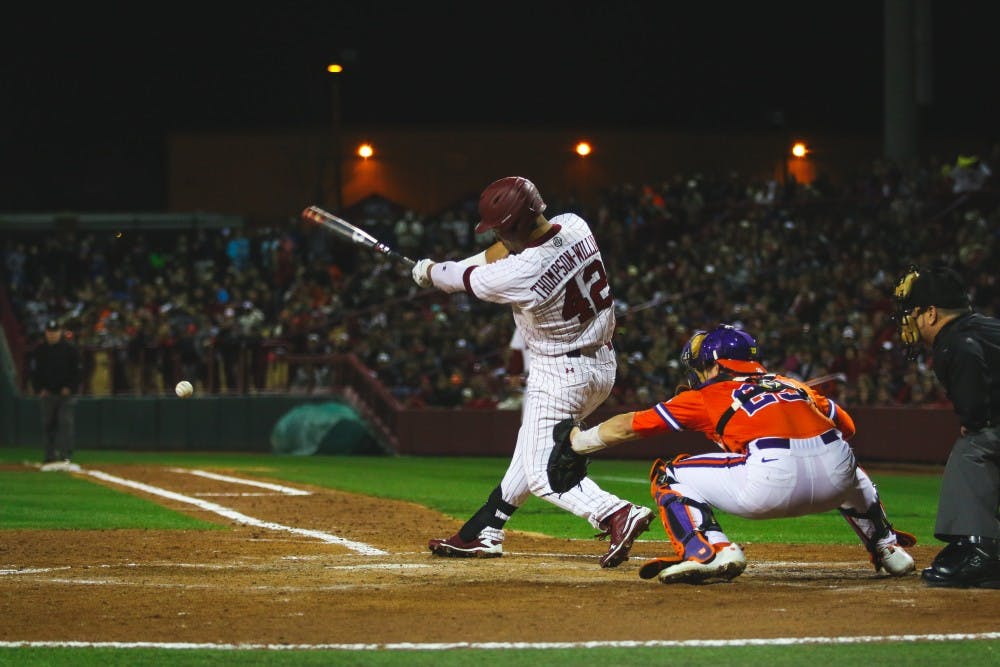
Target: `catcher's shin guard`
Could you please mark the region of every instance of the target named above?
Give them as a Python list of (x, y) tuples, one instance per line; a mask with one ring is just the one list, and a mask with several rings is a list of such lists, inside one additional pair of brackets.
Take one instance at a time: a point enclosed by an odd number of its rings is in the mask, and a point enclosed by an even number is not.
[(887, 539), (890, 535), (894, 534), (898, 545), (902, 547), (910, 547), (916, 544), (916, 539), (914, 535), (903, 531), (895, 530), (888, 520), (883, 505), (877, 499), (864, 513), (848, 508), (838, 508), (841, 514), (858, 536), (868, 552), (877, 572), (880, 566), (879, 551), (879, 542)]
[(721, 532), (721, 528), (715, 519), (710, 506), (706, 504), (686, 497), (672, 489), (670, 485), (676, 483), (671, 466), (660, 458), (653, 465), (650, 474), (652, 495), (657, 504), (665, 531), (679, 559), (706, 562), (714, 556), (714, 548), (705, 535), (706, 530), (715, 530)]
[(484, 528), (488, 527), (502, 529), (507, 521), (517, 508), (501, 499), (501, 486), (497, 486), (491, 493), (486, 503), (461, 528), (458, 533), (462, 540), (470, 542), (476, 538)]

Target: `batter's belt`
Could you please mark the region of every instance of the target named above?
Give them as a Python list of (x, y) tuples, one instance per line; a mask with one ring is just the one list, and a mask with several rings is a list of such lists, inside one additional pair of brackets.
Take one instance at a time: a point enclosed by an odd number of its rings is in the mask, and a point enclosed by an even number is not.
[(584, 356), (595, 356), (598, 351), (603, 347), (606, 347), (610, 350), (614, 350), (611, 341), (605, 343), (589, 347), (575, 349), (565, 353), (564, 356), (574, 358), (578, 358)]

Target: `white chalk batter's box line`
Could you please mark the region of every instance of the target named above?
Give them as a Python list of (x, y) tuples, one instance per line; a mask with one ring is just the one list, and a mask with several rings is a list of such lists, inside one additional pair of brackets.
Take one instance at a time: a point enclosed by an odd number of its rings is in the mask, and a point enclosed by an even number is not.
[[(282, 532), (286, 532), (319, 540), (325, 543), (336, 544), (363, 555), (374, 556), (389, 555), (387, 552), (368, 544), (351, 540), (319, 530), (305, 529), (262, 520), (214, 503), (147, 484), (131, 480), (95, 470), (82, 470), (83, 473), (113, 484), (135, 489), (150, 494), (194, 506), (202, 510), (214, 513), (241, 524)], [(223, 477), (223, 481), (233, 480), (239, 483), (250, 483), (254, 486), (265, 485), (273, 490), (286, 489), (293, 490), (288, 487), (232, 478), (202, 471), (193, 471), (209, 478)], [(291, 495), (306, 495), (309, 493), (296, 489)], [(173, 471), (185, 473), (190, 472), (181, 468)]]
[[(91, 576), (94, 569), (167, 569), (212, 570), (267, 571), (275, 569), (273, 563), (249, 563), (245, 561), (234, 561), (227, 563), (178, 563), (162, 561), (155, 561), (147, 563), (96, 564), (78, 568), (70, 566), (48, 567), (8, 567), (0, 569), (0, 576), (34, 577), (38, 583), (49, 583), (82, 585), (163, 586), (142, 581), (109, 579), (77, 579), (66, 577), (65, 573), (74, 569), (87, 570)], [(812, 562), (757, 561), (749, 563), (748, 572), (760, 571), (766, 573), (789, 567), (825, 571), (832, 569), (871, 574), (870, 567), (864, 567), (855, 562)], [(590, 563), (579, 563), (580, 554), (523, 552), (508, 554), (530, 558), (542, 557), (567, 560), (576, 562), (520, 562), (518, 566), (541, 570), (550, 568), (564, 570), (590, 571), (594, 566)], [(393, 562), (377, 563), (368, 562), (348, 565), (330, 564), (321, 564), (322, 569), (348, 572), (378, 570), (400, 571), (413, 570), (436, 570), (442, 568), (443, 563), (405, 563)], [(481, 567), (482, 563), (475, 560), (463, 561), (448, 561), (447, 566), (452, 571), (465, 565), (471, 568)], [(424, 552), (401, 552), (386, 555), (390, 557), (424, 557)], [(288, 561), (304, 561), (315, 559), (302, 557), (283, 557)], [(56, 572), (64, 575), (59, 577), (41, 576)], [(188, 584), (171, 584), (175, 586), (184, 587)], [(206, 588), (205, 584), (191, 587)], [(787, 578), (793, 576), (786, 573), (782, 576)]]
[(276, 493), (256, 492), (198, 492), (190, 494), (195, 497), (273, 497), (287, 494)]
[[(138, 582), (122, 579), (80, 579), (55, 578), (32, 582), (42, 584), (108, 587), (137, 588), (153, 590), (195, 590), (199, 591), (232, 590), (232, 585), (208, 583), (204, 584), (192, 583), (158, 582)], [(276, 593), (285, 594), (302, 594), (351, 591), (391, 591), (399, 588), (399, 582), (386, 582), (384, 583), (342, 583), (320, 584), (308, 586), (294, 585), (268, 585), (264, 584), (244, 586), (241, 590), (248, 592), (266, 593), (272, 596)]]
[[(159, 569), (184, 569), (214, 571), (273, 571), (275, 566), (272, 562), (258, 563), (250, 563), (243, 561), (233, 561), (226, 563), (190, 563), (163, 561), (153, 561), (147, 563), (98, 564), (79, 567), (76, 569), (138, 569), (142, 568)], [(435, 564), (419, 563), (365, 563), (356, 565), (321, 565), (325, 569), (352, 571), (357, 570), (429, 569), (435, 567)], [(42, 567), (10, 567), (0, 567), (0, 576), (29, 575), (36, 575), (73, 570), (74, 566)], [(305, 561), (314, 559), (303, 557), (286, 556), (280, 558), (281, 561)]]
[(607, 475), (591, 474), (590, 476), (596, 480), (640, 484), (645, 486), (649, 486), (649, 478), (629, 477), (624, 477)]
[[(311, 495), (310, 492), (292, 487), (236, 477), (194, 469), (173, 468), (169, 471), (182, 474), (189, 474), (217, 481), (246, 485), (273, 491), (286, 495), (303, 496)], [(196, 495), (208, 495), (206, 494), (193, 494)]]
[(758, 646), (844, 645), (855, 644), (942, 642), (1000, 640), (1000, 632), (982, 633), (923, 634), (844, 637), (799, 637), (681, 640), (636, 640), (565, 642), (461, 642), (437, 643), (282, 644), (151, 642), (22, 641), (0, 641), (0, 648), (93, 648), (238, 651), (244, 650), (293, 651), (436, 651), (460, 649), (497, 650), (535, 650), (611, 648), (720, 648)]

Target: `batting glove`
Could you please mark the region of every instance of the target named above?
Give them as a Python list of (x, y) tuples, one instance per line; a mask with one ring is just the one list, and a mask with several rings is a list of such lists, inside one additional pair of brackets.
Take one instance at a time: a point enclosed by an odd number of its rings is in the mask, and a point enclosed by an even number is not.
[(413, 279), (417, 285), (423, 288), (431, 287), (433, 284), (429, 274), (430, 267), (435, 263), (428, 258), (423, 258), (416, 262), (412, 270), (412, 275)]

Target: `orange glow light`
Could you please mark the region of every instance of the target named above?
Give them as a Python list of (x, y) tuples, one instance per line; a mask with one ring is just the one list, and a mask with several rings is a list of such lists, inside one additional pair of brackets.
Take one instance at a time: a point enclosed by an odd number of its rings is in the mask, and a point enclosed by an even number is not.
[(357, 155), (365, 159), (367, 159), (374, 154), (374, 149), (370, 144), (364, 143), (359, 146), (357, 150)]
[(806, 145), (802, 142), (796, 142), (793, 146), (791, 150), (792, 154), (796, 157), (803, 158), (808, 152)]
[(332, 73), (339, 73), (343, 72), (343, 66), (339, 64), (335, 63), (331, 63), (326, 67), (327, 72)]
[(582, 141), (577, 144), (575, 149), (576, 153), (582, 157), (589, 155), (592, 151), (592, 147), (587, 141)]

